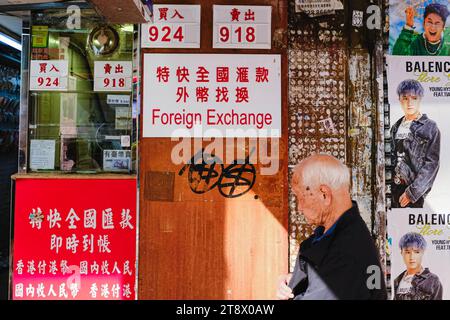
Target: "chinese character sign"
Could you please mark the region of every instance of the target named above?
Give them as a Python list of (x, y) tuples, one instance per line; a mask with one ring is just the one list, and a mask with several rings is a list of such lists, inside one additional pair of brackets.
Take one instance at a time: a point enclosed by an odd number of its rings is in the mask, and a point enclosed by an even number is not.
[(145, 54), (144, 59), (143, 137), (281, 137), (281, 68), (279, 55), (231, 55), (183, 54)]
[(132, 85), (132, 61), (94, 61), (94, 91), (131, 91)]
[(31, 60), (30, 65), (30, 90), (41, 91), (62, 91), (67, 90), (68, 78), (68, 60)]
[(141, 44), (143, 48), (200, 48), (200, 29), (201, 9), (201, 5), (154, 5), (154, 23), (142, 24), (142, 31)]
[(213, 48), (232, 48), (255, 49), (271, 49), (271, 6), (243, 6), (213, 5), (214, 14), (213, 31)]
[(14, 223), (14, 243), (12, 299), (80, 300), (97, 299), (130, 300), (135, 299), (136, 253), (136, 181), (132, 179), (120, 180), (86, 180), (48, 179), (40, 180), (18, 179), (16, 183), (16, 199)]

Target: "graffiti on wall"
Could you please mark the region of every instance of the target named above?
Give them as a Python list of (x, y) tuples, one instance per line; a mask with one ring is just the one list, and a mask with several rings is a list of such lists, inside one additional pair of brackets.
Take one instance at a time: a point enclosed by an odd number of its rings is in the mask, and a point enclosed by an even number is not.
[(232, 164), (224, 165), (222, 159), (212, 154), (208, 154), (204, 153), (204, 148), (192, 157), (190, 161), (178, 172), (181, 177), (188, 170), (188, 180), (190, 188), (195, 194), (203, 194), (217, 187), (220, 194), (226, 198), (236, 198), (242, 196), (251, 190), (256, 180), (256, 167), (249, 161), (251, 153), (247, 156), (245, 160), (235, 160)]

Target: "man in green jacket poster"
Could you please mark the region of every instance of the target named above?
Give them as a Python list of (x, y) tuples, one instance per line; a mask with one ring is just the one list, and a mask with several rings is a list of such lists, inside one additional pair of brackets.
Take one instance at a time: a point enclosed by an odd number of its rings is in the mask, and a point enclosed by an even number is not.
[(415, 18), (415, 9), (411, 6), (405, 10), (406, 16), (406, 20), (405, 25), (394, 45), (393, 50), (393, 55), (418, 56), (416, 55), (428, 56), (432, 55), (437, 56), (450, 56), (450, 32), (449, 28), (445, 28), (446, 21), (449, 14), (447, 6), (437, 3), (433, 3), (425, 7), (423, 23), (424, 32), (420, 34), (414, 31), (415, 27), (414, 16)]

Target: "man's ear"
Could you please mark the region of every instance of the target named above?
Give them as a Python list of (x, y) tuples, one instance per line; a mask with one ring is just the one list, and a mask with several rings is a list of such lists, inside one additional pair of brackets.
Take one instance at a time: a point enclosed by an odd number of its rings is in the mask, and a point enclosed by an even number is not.
[(320, 196), (323, 198), (327, 205), (331, 204), (332, 196), (332, 191), (330, 187), (326, 185), (320, 185), (319, 190), (321, 194)]

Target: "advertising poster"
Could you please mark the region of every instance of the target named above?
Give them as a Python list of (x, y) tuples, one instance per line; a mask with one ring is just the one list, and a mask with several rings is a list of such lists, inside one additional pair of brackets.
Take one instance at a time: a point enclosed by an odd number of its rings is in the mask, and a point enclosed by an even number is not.
[(13, 300), (134, 300), (136, 296), (135, 290), (136, 266), (136, 181), (132, 179), (121, 180), (109, 179), (68, 180), (64, 179), (17, 179), (16, 184), (16, 198), (15, 202), (12, 295)]
[(389, 50), (392, 55), (417, 56), (427, 56), (431, 55), (438, 56), (446, 56), (450, 55), (450, 31), (448, 21), (448, 0), (412, 0), (408, 1), (400, 0), (390, 0), (389, 7)]
[(281, 55), (215, 54), (145, 54), (143, 60), (144, 65), (143, 78), (143, 137), (281, 137)]
[[(391, 282), (394, 300), (450, 300), (450, 295), (450, 253), (450, 213), (439, 214), (426, 210), (409, 209), (392, 210), (388, 215), (388, 228), (391, 258)], [(420, 274), (416, 274), (415, 270), (419, 270)]]
[(388, 66), (388, 86), (390, 110), (390, 125), (387, 164), (391, 169), (388, 174), (390, 195), (387, 205), (392, 208), (388, 215), (388, 232), (391, 255), (391, 275), (394, 300), (433, 300), (450, 299), (450, 278), (447, 273), (450, 266), (449, 235), (450, 190), (447, 185), (450, 178), (450, 169), (445, 165), (450, 159), (450, 149), (445, 147), (445, 143), (450, 140), (450, 69), (450, 40), (448, 32), (449, 1), (390, 1), (390, 55), (387, 60)]

